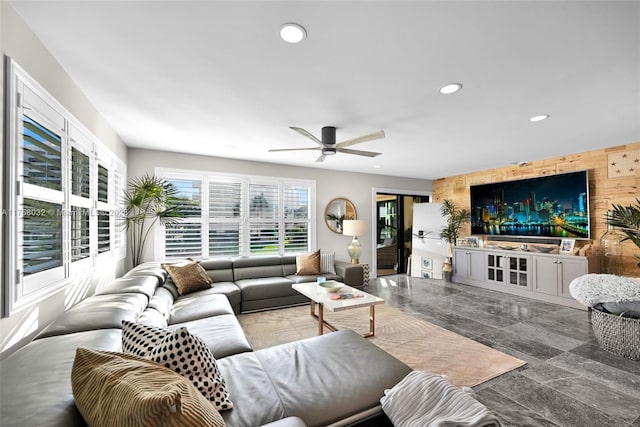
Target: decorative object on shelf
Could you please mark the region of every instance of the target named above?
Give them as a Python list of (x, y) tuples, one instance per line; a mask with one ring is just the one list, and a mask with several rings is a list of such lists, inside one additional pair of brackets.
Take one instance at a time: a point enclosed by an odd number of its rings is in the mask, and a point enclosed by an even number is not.
[(178, 191), (173, 184), (157, 176), (146, 174), (142, 177), (132, 179), (124, 193), (124, 200), (126, 216), (124, 222), (124, 227), (128, 233), (128, 239), (131, 252), (131, 258), (134, 268), (142, 262), (145, 246), (149, 235), (155, 224), (158, 223), (163, 226), (175, 224), (178, 218), (184, 217), (182, 213), (178, 208), (177, 202), (179, 202)]
[(466, 244), (470, 247), (479, 247), (479, 238), (475, 236), (470, 236), (465, 239), (466, 240)]
[(443, 265), (442, 271), (445, 282), (450, 283), (452, 280), (453, 270), (452, 259), (451, 257), (447, 257), (444, 262)]
[(351, 259), (351, 264), (359, 264), (359, 259), (361, 252), (361, 244), (356, 237), (364, 235), (366, 228), (366, 222), (363, 220), (344, 220), (342, 224), (343, 235), (352, 236), (352, 240), (348, 246), (348, 252)]
[[(640, 249), (640, 199), (636, 199), (635, 205), (624, 206), (613, 204), (612, 206), (612, 210), (608, 212), (606, 218), (607, 224), (619, 229), (625, 236), (622, 240), (630, 240)], [(640, 255), (635, 257), (640, 261)], [(640, 262), (637, 264), (640, 268)]]
[(328, 228), (335, 233), (342, 234), (343, 220), (355, 220), (357, 217), (357, 213), (354, 204), (349, 200), (345, 198), (335, 198), (326, 205), (324, 214), (325, 222)]
[(572, 254), (574, 249), (575, 243), (575, 239), (562, 239), (560, 245), (560, 247), (559, 252), (565, 254)]

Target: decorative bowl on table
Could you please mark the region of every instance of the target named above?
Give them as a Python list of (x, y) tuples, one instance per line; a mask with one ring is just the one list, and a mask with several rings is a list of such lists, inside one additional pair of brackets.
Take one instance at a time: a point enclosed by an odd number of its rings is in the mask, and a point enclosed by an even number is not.
[(324, 282), (318, 283), (319, 286), (324, 289), (328, 292), (333, 293), (338, 292), (344, 285), (341, 283), (336, 281), (330, 280)]
[(516, 246), (500, 245), (497, 247), (504, 250), (514, 250), (518, 248)]

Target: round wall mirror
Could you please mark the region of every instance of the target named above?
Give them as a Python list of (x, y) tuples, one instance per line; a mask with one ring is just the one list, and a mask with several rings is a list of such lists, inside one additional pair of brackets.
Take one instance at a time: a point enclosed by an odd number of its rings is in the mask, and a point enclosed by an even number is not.
[(352, 220), (357, 219), (357, 213), (354, 204), (349, 200), (345, 198), (335, 198), (328, 203), (325, 209), (324, 216), (325, 222), (328, 228), (335, 233), (342, 234), (342, 220)]

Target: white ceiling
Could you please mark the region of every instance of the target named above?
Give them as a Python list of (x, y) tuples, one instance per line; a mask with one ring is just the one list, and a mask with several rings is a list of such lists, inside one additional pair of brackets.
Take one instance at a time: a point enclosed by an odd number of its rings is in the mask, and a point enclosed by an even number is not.
[[(430, 179), (616, 145), (640, 141), (640, 1), (625, 1), (225, 1), (11, 1), (14, 7), (128, 146), (349, 171)], [(336, 125), (338, 141), (385, 129), (386, 139), (364, 143), (350, 148), (383, 152), (374, 159), (341, 153), (315, 164), (316, 152), (268, 153), (268, 148), (309, 147), (314, 143), (287, 127), (299, 125), (319, 137), (321, 126)], [(291, 45), (279, 39), (280, 25), (292, 21), (304, 26), (309, 34), (301, 44)], [(464, 84), (462, 91), (448, 96), (437, 93), (440, 87), (452, 81)], [(550, 120), (530, 124), (530, 116), (550, 113)]]

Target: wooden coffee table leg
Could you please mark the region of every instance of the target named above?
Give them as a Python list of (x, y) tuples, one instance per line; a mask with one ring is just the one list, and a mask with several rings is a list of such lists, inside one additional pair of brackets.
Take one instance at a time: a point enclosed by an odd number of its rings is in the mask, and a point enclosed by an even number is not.
[(369, 327), (370, 325), (369, 332), (363, 335), (365, 337), (371, 337), (375, 335), (375, 307), (373, 304), (370, 308)]
[(324, 323), (324, 305), (323, 303), (319, 303), (318, 316), (318, 335), (323, 335)]

